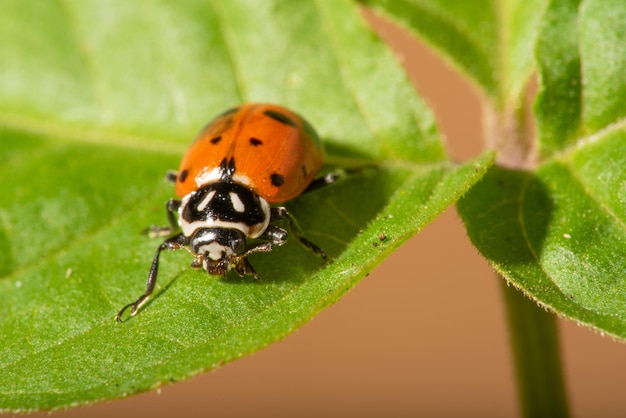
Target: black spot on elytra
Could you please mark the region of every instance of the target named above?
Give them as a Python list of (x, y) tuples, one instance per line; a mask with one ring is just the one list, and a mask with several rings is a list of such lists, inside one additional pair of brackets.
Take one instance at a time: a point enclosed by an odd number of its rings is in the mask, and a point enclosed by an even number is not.
[(304, 177), (306, 178), (308, 173), (307, 168), (304, 164), (303, 166), (302, 164), (301, 169), (303, 176)]
[(267, 116), (277, 121), (289, 126), (293, 127), (297, 127), (297, 125), (294, 120), (293, 120), (287, 116), (279, 112), (272, 110), (267, 110), (263, 112), (266, 116)]
[(220, 142), (222, 138), (221, 136), (218, 136), (213, 138), (209, 141), (213, 144), (216, 144)]
[(270, 178), (271, 180), (272, 185), (276, 187), (279, 187), (284, 184), (284, 176), (280, 174), (276, 173), (273, 173)]
[(249, 140), (250, 144), (255, 147), (263, 144), (263, 143), (260, 139), (252, 137)]
[(182, 183), (186, 181), (187, 178), (189, 173), (187, 169), (185, 169), (180, 172), (178, 177), (178, 181)]

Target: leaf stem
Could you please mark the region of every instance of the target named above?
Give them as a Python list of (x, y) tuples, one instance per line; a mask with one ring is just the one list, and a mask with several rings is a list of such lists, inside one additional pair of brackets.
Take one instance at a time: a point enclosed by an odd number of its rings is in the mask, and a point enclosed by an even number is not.
[(569, 417), (565, 385), (561, 366), (559, 337), (555, 316), (538, 307), (536, 303), (528, 298), (521, 292), (508, 285), (505, 280), (500, 280), (507, 313), (513, 355), (515, 363), (518, 386), (518, 395), (524, 417)]
[(531, 169), (535, 166), (537, 158), (536, 151), (536, 137), (532, 107), (537, 88), (536, 80), (532, 79), (523, 95), (501, 107), (489, 102), (485, 101), (483, 107), (483, 123), (485, 144), (488, 149), (492, 149), (498, 152), (497, 165), (514, 169)]

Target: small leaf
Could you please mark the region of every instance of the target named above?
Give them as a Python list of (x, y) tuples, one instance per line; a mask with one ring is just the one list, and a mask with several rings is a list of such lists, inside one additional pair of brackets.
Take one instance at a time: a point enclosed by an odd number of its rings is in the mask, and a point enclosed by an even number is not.
[(548, 2), (544, 0), (469, 1), (425, 0), (360, 0), (365, 4), (370, 5), (413, 32), (431, 45), (452, 62), (462, 73), (466, 74), (499, 109), (517, 106), (523, 97), (530, 76), (533, 70), (533, 50), (543, 12)]
[[(416, 94), (390, 51), (366, 27), (355, 6), (348, 1), (174, 2), (155, 3), (78, 1), (23, 3), (2, 0), (0, 20), (0, 186), (0, 328), (0, 411), (22, 411), (61, 408), (124, 396), (187, 378), (243, 356), (286, 336), (345, 293), (395, 248), (431, 221), (481, 177), (492, 163), (492, 154), (457, 167), (448, 162), (428, 109)], [(190, 256), (185, 251), (162, 254), (156, 294), (137, 316), (119, 325), (112, 319), (121, 307), (141, 294), (149, 265), (158, 243), (139, 233), (148, 225), (165, 223), (164, 204), (174, 193), (164, 178), (165, 170), (175, 167), (194, 134), (215, 114), (242, 101), (269, 101), (283, 104), (306, 116), (319, 131), (328, 149), (327, 169), (373, 166), (287, 204), (306, 235), (334, 259), (328, 265), (292, 240), (270, 253), (250, 256), (262, 280), (236, 277), (215, 278), (189, 268)]]
[(566, 157), (545, 164), (534, 174), (528, 172), (494, 169), (459, 203), (459, 209), (473, 242), (492, 263), (501, 274), (540, 303), (583, 324), (620, 338), (626, 338), (626, 284), (623, 279), (626, 274), (626, 264), (623, 256), (626, 252), (626, 186), (626, 176), (622, 168), (626, 163), (626, 133), (622, 130), (606, 137)]
[(580, 134), (582, 121), (582, 81), (580, 55), (578, 47), (578, 12), (580, 0), (552, 1), (542, 22), (542, 32), (537, 45), (537, 57), (541, 83), (535, 106), (539, 136), (539, 153), (541, 157), (547, 157), (569, 145), (573, 145)]
[(580, 41), (580, 47), (582, 59), (584, 94), (584, 121), (590, 132), (595, 132), (615, 123), (622, 123), (626, 115), (626, 110), (623, 104), (626, 93), (626, 78), (623, 70), (626, 65), (626, 29), (623, 24), (626, 14), (626, 5), (618, 0), (602, 1), (594, 0), (584, 2), (581, 6), (579, 19)]

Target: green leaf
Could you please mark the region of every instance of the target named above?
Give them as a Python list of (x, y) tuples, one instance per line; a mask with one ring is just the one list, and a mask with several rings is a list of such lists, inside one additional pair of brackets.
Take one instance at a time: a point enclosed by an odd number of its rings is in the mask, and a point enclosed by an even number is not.
[(516, 107), (522, 98), (529, 78), (533, 70), (533, 50), (535, 41), (538, 35), (538, 28), (548, 0), (511, 0), (503, 1), (483, 0), (475, 1), (423, 0), (361, 0), (411, 31), (435, 48), (463, 73), (500, 109), (508, 106)]
[(553, 1), (547, 10), (542, 23), (542, 30), (537, 46), (537, 57), (541, 84), (536, 100), (535, 107), (539, 137), (538, 150), (541, 157), (548, 157), (569, 145), (573, 145), (580, 136), (582, 129), (582, 87), (580, 54), (578, 46), (578, 28), (577, 23), (580, 0)]
[[(146, 2), (102, 1), (29, 2), (1, 0), (0, 25), (0, 235), (0, 411), (21, 411), (61, 408), (129, 395), (192, 376), (253, 352), (287, 335), (339, 298), (391, 252), (450, 205), (486, 172), (494, 157), (489, 154), (458, 167), (448, 162), (430, 114), (389, 50), (368, 30), (356, 7), (347, 1)], [(139, 232), (148, 225), (165, 223), (164, 204), (174, 193), (163, 177), (166, 170), (174, 167), (195, 134), (214, 115), (242, 101), (269, 101), (283, 104), (306, 116), (317, 128), (327, 146), (327, 169), (373, 165), (326, 188), (287, 203), (306, 235), (334, 258), (328, 265), (292, 241), (270, 253), (250, 257), (262, 280), (235, 277), (215, 278), (189, 268), (191, 258), (185, 251), (162, 254), (156, 294), (137, 316), (119, 325), (112, 319), (120, 308), (140, 295), (157, 244)]]
[(618, 0), (600, 1), (585, 1), (581, 6), (579, 19), (580, 41), (580, 49), (582, 57), (582, 68), (584, 91), (584, 122), (589, 132), (596, 132), (610, 125), (623, 123), (626, 116), (626, 109), (624, 105), (624, 98), (626, 94), (626, 75), (623, 70), (626, 65), (626, 27), (622, 24), (626, 18), (626, 5)]
[(626, 132), (619, 131), (562, 158), (545, 164), (535, 173), (494, 168), (459, 204), (459, 209), (473, 242), (494, 265), (500, 273), (543, 305), (558, 313), (574, 319), (581, 323), (620, 338), (626, 338), (626, 291), (623, 279), (626, 272), (626, 266), (623, 255), (626, 250), (626, 207), (626, 177), (623, 168), (626, 163)]

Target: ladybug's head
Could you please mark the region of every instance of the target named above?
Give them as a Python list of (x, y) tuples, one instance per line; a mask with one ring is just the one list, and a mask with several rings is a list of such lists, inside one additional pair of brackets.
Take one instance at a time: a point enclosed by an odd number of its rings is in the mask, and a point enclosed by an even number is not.
[(234, 256), (244, 253), (246, 248), (246, 238), (243, 232), (234, 228), (202, 228), (197, 230), (191, 239), (190, 244), (193, 252), (201, 256), (203, 261), (202, 267), (211, 275), (224, 275), (231, 267), (230, 259)]

